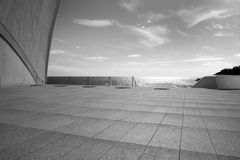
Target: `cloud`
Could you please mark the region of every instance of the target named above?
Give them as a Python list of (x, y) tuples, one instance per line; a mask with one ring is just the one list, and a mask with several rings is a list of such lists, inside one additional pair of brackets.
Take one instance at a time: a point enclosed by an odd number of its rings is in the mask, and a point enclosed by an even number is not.
[(53, 49), (54, 50), (50, 50), (50, 54), (52, 55), (63, 54), (67, 53), (68, 51), (61, 50)]
[(55, 38), (52, 40), (62, 43), (66, 43), (66, 41), (61, 39)]
[(131, 26), (118, 24), (118, 26), (122, 28), (127, 29), (128, 33), (130, 31), (131, 34), (135, 34), (140, 36), (143, 37), (143, 38), (139, 40), (139, 44), (143, 45), (150, 48), (163, 45), (164, 44), (168, 42), (168, 38), (166, 36), (169, 32), (169, 31), (166, 27), (160, 26), (153, 26), (145, 28), (140, 28), (135, 26)]
[(181, 35), (186, 37), (190, 37), (191, 35), (182, 31), (178, 29), (175, 30)]
[(96, 57), (87, 57), (84, 59), (89, 60), (97, 60), (101, 61), (105, 60), (109, 60), (111, 58), (107, 57), (98, 56)]
[(183, 21), (187, 23), (188, 27), (189, 28), (190, 28), (204, 21), (211, 19), (221, 19), (226, 18), (230, 16), (228, 10), (224, 9), (215, 9), (207, 10), (203, 8), (194, 8), (192, 9), (182, 9), (179, 11), (178, 11), (177, 15), (183, 19)]
[(231, 65), (231, 64), (225, 61), (215, 61), (211, 62), (206, 62), (201, 65), (206, 66), (212, 66), (217, 68), (222, 67), (220, 68), (230, 67)]
[(172, 61), (148, 61), (146, 62), (129, 62), (124, 64), (124, 65), (129, 66), (143, 66), (155, 64), (162, 66), (168, 66), (174, 62)]
[(127, 56), (130, 58), (137, 58), (141, 56), (142, 55), (136, 54), (132, 54)]
[(222, 25), (214, 23), (214, 24), (211, 25), (212, 28), (217, 29), (223, 29), (224, 27)]
[(82, 47), (76, 46), (75, 47), (76, 49), (80, 49)]
[(200, 57), (192, 59), (182, 60), (185, 62), (212, 62), (221, 61), (227, 59), (224, 57)]
[(208, 46), (202, 46), (201, 49), (212, 51), (216, 51), (218, 49)]
[(142, 37), (142, 38), (143, 39), (139, 40), (139, 44), (143, 45), (150, 48), (162, 45), (168, 42), (168, 38), (166, 36), (169, 32), (170, 31), (166, 27), (158, 25), (159, 26), (153, 26), (141, 28), (140, 27), (122, 24), (114, 20), (92, 20), (80, 19), (76, 19), (74, 23), (91, 27), (103, 27), (114, 26), (119, 28), (124, 29), (128, 32)]
[(138, 10), (137, 9), (143, 6), (144, 4), (142, 0), (121, 0), (119, 4), (121, 4), (119, 5), (125, 9), (130, 12), (134, 12)]
[(236, 53), (238, 54), (232, 55), (235, 57), (240, 57), (240, 53)]
[(147, 23), (154, 23), (159, 21), (160, 20), (167, 18), (168, 17), (160, 13), (150, 12), (148, 12), (148, 13), (140, 15), (139, 16), (140, 19), (147, 21)]
[(168, 65), (173, 63), (173, 61), (150, 61), (145, 63), (150, 64), (157, 64)]
[(103, 20), (95, 20), (79, 19), (73, 19), (73, 23), (86, 26), (91, 27), (106, 27), (113, 26), (115, 22), (112, 20), (105, 20), (107, 19)]
[(234, 35), (232, 33), (218, 32), (213, 35), (216, 37), (232, 37)]

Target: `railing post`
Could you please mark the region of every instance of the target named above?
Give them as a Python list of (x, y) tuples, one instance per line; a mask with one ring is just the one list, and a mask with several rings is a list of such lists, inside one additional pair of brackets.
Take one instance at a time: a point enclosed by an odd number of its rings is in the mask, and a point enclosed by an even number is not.
[(109, 86), (112, 86), (111, 79), (110, 75), (108, 78), (108, 82)]
[(133, 83), (134, 79), (132, 75), (132, 89), (133, 87)]
[(87, 80), (87, 85), (90, 85), (90, 77), (88, 75)]

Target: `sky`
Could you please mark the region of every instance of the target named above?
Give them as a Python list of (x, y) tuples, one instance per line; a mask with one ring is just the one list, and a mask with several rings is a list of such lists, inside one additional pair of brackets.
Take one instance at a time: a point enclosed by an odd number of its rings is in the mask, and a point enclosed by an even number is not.
[(240, 22), (239, 13), (239, 2), (236, 0), (62, 0), (56, 20), (50, 53), (48, 72), (48, 76), (127, 76), (150, 77), (197, 77), (211, 75), (224, 68), (232, 67), (240, 64), (240, 53), (239, 26)]

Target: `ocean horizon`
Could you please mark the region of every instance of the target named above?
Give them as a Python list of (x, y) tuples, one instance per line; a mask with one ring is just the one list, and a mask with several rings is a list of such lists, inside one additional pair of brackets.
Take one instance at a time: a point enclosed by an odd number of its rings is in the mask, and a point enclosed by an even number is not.
[[(130, 76), (72, 76), (54, 77), (50, 77), (52, 76), (48, 77), (48, 83), (51, 84), (58, 84), (79, 85), (101, 85), (108, 86), (106, 85), (119, 86), (131, 86), (132, 84), (132, 77)], [(156, 77), (150, 76), (141, 76), (137, 77), (137, 75), (134, 79), (138, 87), (162, 87), (173, 88), (192, 87), (197, 81), (195, 80), (199, 77), (177, 77), (157, 76)]]

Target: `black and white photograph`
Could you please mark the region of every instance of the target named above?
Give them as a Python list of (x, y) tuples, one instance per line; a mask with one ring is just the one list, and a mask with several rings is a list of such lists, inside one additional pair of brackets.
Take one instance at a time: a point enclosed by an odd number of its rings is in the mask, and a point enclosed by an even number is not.
[(0, 0), (0, 160), (240, 160), (240, 0)]

